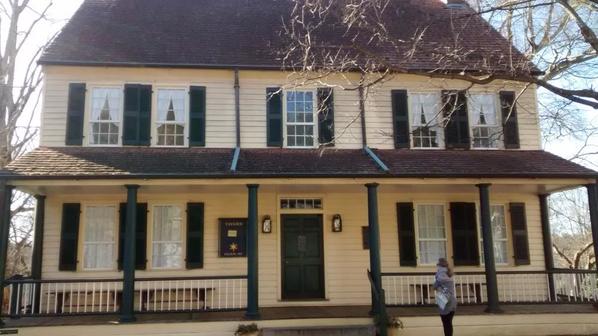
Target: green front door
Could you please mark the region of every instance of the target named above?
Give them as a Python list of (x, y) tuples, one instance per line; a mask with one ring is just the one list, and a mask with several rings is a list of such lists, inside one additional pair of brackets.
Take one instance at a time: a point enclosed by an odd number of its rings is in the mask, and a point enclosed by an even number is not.
[(282, 215), (282, 299), (324, 299), (324, 277), (322, 215)]

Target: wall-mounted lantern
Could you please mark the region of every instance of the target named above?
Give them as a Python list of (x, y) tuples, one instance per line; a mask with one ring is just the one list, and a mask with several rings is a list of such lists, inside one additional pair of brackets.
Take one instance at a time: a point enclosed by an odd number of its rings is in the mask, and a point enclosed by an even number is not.
[(265, 215), (267, 216), (264, 216), (262, 224), (262, 233), (271, 233), (272, 231), (272, 221), (269, 215)]
[(340, 214), (335, 214), (332, 219), (332, 231), (335, 232), (342, 232), (342, 219)]

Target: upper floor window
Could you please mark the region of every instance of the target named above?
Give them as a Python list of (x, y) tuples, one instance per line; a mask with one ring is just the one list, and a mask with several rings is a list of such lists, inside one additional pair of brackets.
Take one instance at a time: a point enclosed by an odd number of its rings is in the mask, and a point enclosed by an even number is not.
[(468, 103), (471, 123), (472, 137), (472, 144), (473, 148), (498, 148), (502, 129), (498, 120), (497, 105), (497, 97), (493, 94), (470, 94)]
[(85, 223), (83, 248), (84, 246), (83, 268), (87, 270), (103, 270), (112, 269), (114, 265), (115, 237), (115, 228), (116, 208), (113, 206), (88, 206), (85, 210)]
[(442, 146), (443, 138), (443, 130), (439, 122), (440, 108), (440, 95), (431, 93), (429, 94), (414, 94), (410, 95), (411, 109), (411, 128), (414, 148), (438, 148)]
[(286, 114), (286, 147), (310, 148), (314, 147), (315, 121), (314, 115), (315, 95), (313, 91), (287, 91), (285, 100)]
[(157, 111), (156, 126), (157, 140), (156, 144), (159, 146), (185, 146), (185, 127), (187, 99), (187, 91), (183, 89), (158, 89), (157, 98)]
[(117, 145), (119, 144), (122, 98), (122, 88), (92, 88), (92, 101), (90, 121), (90, 129), (91, 133), (90, 140), (90, 145)]

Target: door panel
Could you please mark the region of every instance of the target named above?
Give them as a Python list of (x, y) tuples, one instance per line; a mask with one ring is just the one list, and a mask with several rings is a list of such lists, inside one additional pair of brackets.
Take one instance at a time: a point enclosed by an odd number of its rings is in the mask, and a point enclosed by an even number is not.
[(321, 215), (282, 215), (282, 288), (282, 295), (283, 299), (313, 299), (324, 298), (324, 276), (322, 219)]

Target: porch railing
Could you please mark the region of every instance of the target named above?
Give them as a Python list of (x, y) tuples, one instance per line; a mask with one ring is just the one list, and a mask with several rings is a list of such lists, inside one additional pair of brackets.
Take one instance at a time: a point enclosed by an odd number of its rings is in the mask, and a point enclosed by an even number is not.
[[(497, 276), (499, 301), (506, 304), (539, 303), (581, 303), (598, 302), (598, 282), (596, 271), (559, 269), (550, 271), (498, 271)], [(382, 273), (382, 285), (385, 290), (387, 306), (423, 306), (435, 304), (434, 273)], [(481, 272), (457, 272), (454, 277), (456, 298), (459, 304), (466, 305), (482, 304), (487, 302), (487, 295), (485, 273)]]
[[(93, 314), (114, 314), (119, 312), (122, 299), (122, 280), (118, 279), (45, 280), (19, 279), (10, 279), (5, 282), (8, 296), (8, 305), (3, 307), (1, 316), (14, 318), (36, 316), (80, 315)], [(152, 278), (136, 279), (135, 286), (135, 313), (162, 312), (185, 312), (224, 311), (245, 309), (246, 303), (246, 276), (216, 276), (208, 277)]]

